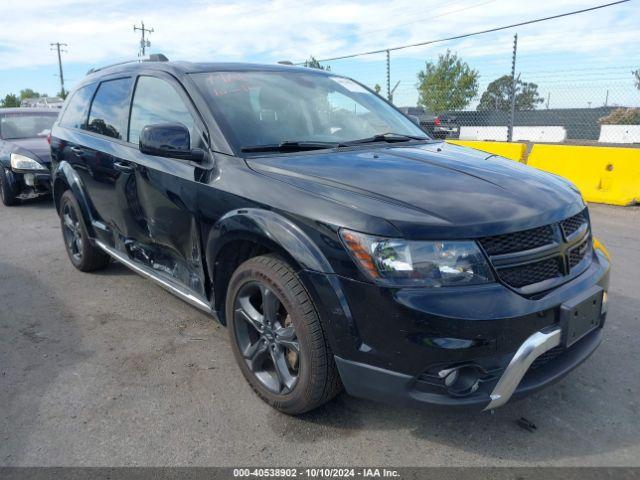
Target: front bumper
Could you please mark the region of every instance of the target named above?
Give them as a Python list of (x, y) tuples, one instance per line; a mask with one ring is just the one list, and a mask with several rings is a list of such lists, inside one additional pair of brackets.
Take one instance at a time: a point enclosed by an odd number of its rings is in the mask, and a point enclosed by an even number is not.
[[(506, 389), (501, 397), (495, 394), (499, 381), (495, 381), (473, 395), (460, 398), (425, 390), (419, 378), (335, 357), (342, 380), (348, 393), (354, 396), (382, 402), (411, 407), (433, 406), (452, 407), (463, 407), (473, 410), (489, 410), (503, 405), (508, 401), (524, 397), (558, 381), (582, 363), (595, 351), (602, 339), (602, 327), (586, 336), (561, 355), (543, 366), (526, 372), (522, 377), (517, 376), (513, 391)], [(558, 338), (557, 332), (552, 338)]]
[[(326, 324), (344, 386), (349, 393), (355, 396), (407, 405), (436, 405), (482, 408), (496, 408), (511, 399), (521, 397), (557, 381), (585, 360), (599, 345), (607, 312), (601, 314), (599, 327), (568, 348), (560, 347), (560, 306), (595, 288), (607, 291), (609, 280), (609, 262), (602, 253), (596, 252), (588, 269), (577, 277), (542, 296), (527, 298), (500, 284), (471, 287), (432, 289), (390, 289), (329, 275), (306, 273), (305, 277)], [(455, 395), (444, 387), (438, 373), (450, 368), (462, 366), (477, 369), (479, 380), (476, 390)]]
[(14, 187), (14, 190), (19, 198), (25, 199), (47, 194), (51, 193), (51, 173), (47, 171), (33, 171), (12, 169), (12, 179)]

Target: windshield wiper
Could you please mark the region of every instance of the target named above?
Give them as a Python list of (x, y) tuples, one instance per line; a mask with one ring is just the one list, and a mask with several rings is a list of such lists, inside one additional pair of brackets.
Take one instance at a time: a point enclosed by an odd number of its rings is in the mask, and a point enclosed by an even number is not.
[(370, 143), (383, 142), (393, 143), (396, 142), (404, 142), (414, 140), (429, 140), (429, 137), (424, 136), (419, 136), (409, 135), (387, 132), (388, 133), (377, 134), (371, 137), (351, 141), (343, 142), (342, 141), (341, 145), (353, 145)]
[(278, 144), (270, 144), (246, 146), (241, 148), (241, 152), (281, 152), (313, 150), (334, 148), (340, 145), (338, 143), (330, 142), (293, 141), (285, 141)]

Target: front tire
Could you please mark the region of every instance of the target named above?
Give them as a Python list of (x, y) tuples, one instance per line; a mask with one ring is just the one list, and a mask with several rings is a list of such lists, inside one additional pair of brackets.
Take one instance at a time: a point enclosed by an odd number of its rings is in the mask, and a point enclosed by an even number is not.
[(85, 272), (89, 272), (105, 268), (110, 263), (110, 258), (107, 254), (92, 243), (89, 236), (80, 207), (71, 190), (67, 190), (62, 195), (60, 201), (60, 217), (61, 225), (65, 247), (72, 264), (79, 270)]
[(12, 183), (7, 179), (7, 175), (4, 168), (0, 166), (0, 196), (2, 203), (6, 206), (12, 206), (16, 205), (19, 201), (16, 196)]
[(232, 276), (228, 289), (226, 303), (226, 315), (233, 352), (243, 374), (255, 392), (267, 403), (283, 413), (295, 415), (309, 411), (327, 402), (337, 395), (342, 387), (333, 355), (324, 335), (318, 314), (309, 295), (290, 265), (275, 255), (266, 255), (252, 258), (241, 264)]

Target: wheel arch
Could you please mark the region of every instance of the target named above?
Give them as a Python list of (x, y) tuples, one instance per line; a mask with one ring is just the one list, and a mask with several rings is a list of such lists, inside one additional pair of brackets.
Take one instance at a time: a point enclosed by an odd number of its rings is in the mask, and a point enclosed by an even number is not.
[(307, 269), (325, 273), (333, 273), (333, 269), (324, 255), (318, 247), (300, 228), (287, 218), (275, 212), (268, 210), (250, 208), (234, 210), (225, 215), (214, 225), (207, 239), (205, 250), (207, 268), (212, 284), (212, 303), (220, 321), (226, 324), (224, 306), (228, 284), (232, 274), (241, 263), (255, 256), (274, 252), (290, 263), (296, 271)]
[(56, 210), (59, 214), (60, 208), (60, 200), (65, 191), (71, 190), (75, 197), (80, 207), (83, 218), (89, 234), (91, 237), (95, 237), (95, 233), (92, 222), (93, 218), (91, 211), (90, 202), (84, 190), (84, 187), (78, 174), (68, 162), (62, 161), (55, 169), (53, 173), (53, 179), (52, 183), (53, 189), (53, 199)]

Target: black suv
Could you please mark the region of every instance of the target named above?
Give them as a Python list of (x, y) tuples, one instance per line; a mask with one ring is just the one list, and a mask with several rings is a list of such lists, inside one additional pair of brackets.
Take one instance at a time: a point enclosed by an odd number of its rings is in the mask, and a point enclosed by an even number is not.
[(343, 386), (353, 395), (408, 405), (444, 405), (492, 409), (556, 381), (588, 357), (600, 343), (606, 314), (609, 265), (607, 253), (591, 235), (588, 211), (578, 191), (562, 179), (502, 158), (429, 139), (410, 119), (361, 84), (329, 72), (279, 65), (146, 61), (113, 66), (90, 72), (73, 92), (52, 132), (51, 146), (54, 169), (54, 197), (70, 262), (83, 272), (107, 267), (112, 257), (226, 324), (240, 369), (260, 398), (289, 415), (307, 411), (333, 398)]

